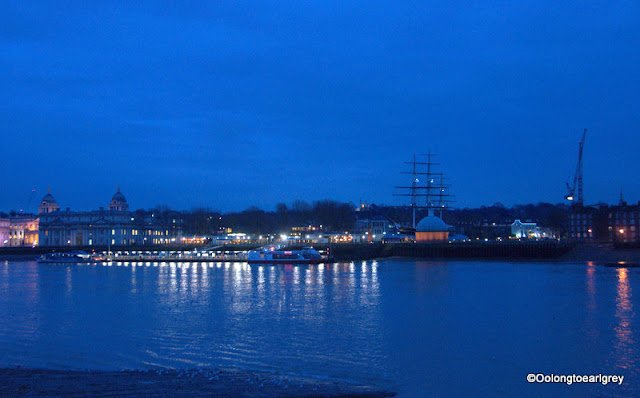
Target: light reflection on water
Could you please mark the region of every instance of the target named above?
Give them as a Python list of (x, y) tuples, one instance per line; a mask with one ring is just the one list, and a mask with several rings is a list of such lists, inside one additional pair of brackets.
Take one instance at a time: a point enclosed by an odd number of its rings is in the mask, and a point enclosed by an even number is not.
[(586, 303), (586, 319), (585, 323), (587, 336), (591, 345), (595, 344), (600, 336), (600, 326), (597, 322), (597, 307), (596, 284), (596, 268), (594, 264), (588, 261), (586, 269), (586, 290), (587, 294)]
[(616, 363), (619, 368), (627, 369), (633, 365), (638, 365), (633, 363), (632, 358), (637, 349), (635, 345), (633, 334), (632, 323), (634, 319), (631, 289), (628, 277), (628, 270), (624, 268), (617, 268), (617, 274), (618, 280), (617, 291), (615, 317), (618, 322), (615, 328), (616, 344), (615, 343), (616, 353)]
[[(121, 263), (79, 266), (39, 265), (34, 262), (0, 262), (0, 347), (0, 365), (108, 369), (162, 367), (233, 366), (326, 376), (388, 386), (406, 396), (435, 395), (550, 395), (592, 395), (590, 387), (602, 395), (637, 395), (639, 388), (638, 314), (634, 310), (634, 288), (639, 289), (640, 270), (564, 264), (549, 264), (409, 261), (393, 260), (312, 265), (249, 265), (245, 263)], [(551, 390), (524, 382), (526, 374), (533, 371), (625, 374), (624, 386), (556, 386)]]

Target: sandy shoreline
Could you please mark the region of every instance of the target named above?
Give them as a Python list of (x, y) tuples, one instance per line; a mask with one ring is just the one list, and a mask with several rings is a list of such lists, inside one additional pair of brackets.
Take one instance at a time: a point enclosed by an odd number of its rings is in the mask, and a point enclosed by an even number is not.
[(0, 396), (54, 396), (77, 397), (85, 396), (100, 397), (114, 396), (179, 397), (205, 396), (229, 397), (390, 397), (396, 394), (376, 387), (326, 379), (275, 374), (276, 373), (248, 371), (239, 369), (205, 369), (183, 370), (162, 369), (158, 370), (92, 371), (77, 371), (19, 368), (2, 368), (0, 372)]

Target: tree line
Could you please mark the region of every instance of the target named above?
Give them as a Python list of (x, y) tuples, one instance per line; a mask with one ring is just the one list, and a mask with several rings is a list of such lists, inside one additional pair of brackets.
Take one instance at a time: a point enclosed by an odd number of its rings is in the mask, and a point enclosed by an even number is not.
[[(355, 204), (326, 199), (312, 202), (297, 200), (289, 204), (279, 203), (270, 211), (253, 206), (245, 210), (225, 213), (207, 208), (200, 207), (185, 211), (174, 210), (165, 205), (146, 210), (142, 209), (133, 211), (132, 216), (142, 229), (144, 224), (154, 223), (171, 229), (180, 228), (185, 236), (192, 235), (204, 236), (220, 233), (230, 229), (235, 232), (243, 232), (259, 235), (287, 233), (295, 226), (321, 226), (324, 232), (337, 232), (352, 231), (357, 219), (369, 219), (381, 217), (399, 226), (410, 226), (412, 222), (412, 210), (408, 207), (377, 205), (373, 204), (357, 212)], [(541, 226), (549, 228), (561, 237), (567, 233), (569, 209), (568, 205), (544, 203), (517, 205), (508, 208), (499, 202), (489, 206), (446, 210), (442, 216), (446, 223), (455, 227), (496, 223), (502, 225), (510, 224), (516, 219), (536, 222)], [(0, 218), (15, 216), (20, 213), (12, 211), (8, 213), (0, 212)], [(427, 215), (425, 210), (418, 210), (416, 221)]]

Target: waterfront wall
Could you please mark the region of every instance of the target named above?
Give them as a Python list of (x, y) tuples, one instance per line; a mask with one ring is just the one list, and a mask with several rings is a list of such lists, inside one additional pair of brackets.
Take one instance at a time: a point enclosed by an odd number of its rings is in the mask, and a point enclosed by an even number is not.
[(524, 258), (528, 259), (535, 258), (557, 258), (567, 253), (573, 248), (573, 244), (554, 241), (544, 242), (540, 241), (538, 242), (494, 242), (462, 243), (428, 244), (393, 244), (391, 250), (391, 256), (427, 258), (514, 258), (512, 259)]
[(338, 261), (356, 261), (395, 256), (400, 257), (429, 258), (521, 258), (557, 258), (563, 256), (573, 248), (574, 244), (568, 242), (548, 241), (539, 241), (525, 242), (517, 241), (515, 242), (474, 242), (448, 243), (405, 243), (383, 244), (379, 243), (345, 244), (336, 244), (319, 246), (315, 248), (323, 250), (329, 249), (330, 254)]
[[(25, 256), (38, 256), (44, 254), (56, 252), (69, 252), (81, 250), (90, 253), (95, 252), (97, 253), (109, 251), (109, 246), (65, 246), (49, 247), (38, 246), (34, 247), (0, 247), (0, 256), (12, 256), (16, 255)], [(193, 245), (180, 245), (164, 246), (154, 245), (152, 246), (111, 246), (110, 249), (112, 252), (117, 251), (177, 251), (192, 250), (196, 247)]]

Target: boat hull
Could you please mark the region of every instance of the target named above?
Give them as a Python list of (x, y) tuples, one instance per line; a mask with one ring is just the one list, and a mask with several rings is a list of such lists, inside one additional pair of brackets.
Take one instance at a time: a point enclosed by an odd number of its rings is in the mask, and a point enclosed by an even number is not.
[(87, 253), (83, 252), (72, 252), (68, 253), (50, 253), (44, 255), (38, 259), (38, 263), (49, 264), (93, 264), (101, 262), (95, 255), (91, 255)]
[(54, 261), (56, 260), (38, 260), (37, 262), (41, 264), (94, 264), (101, 263), (101, 261), (97, 261), (77, 260), (63, 260), (65, 261), (60, 260)]

